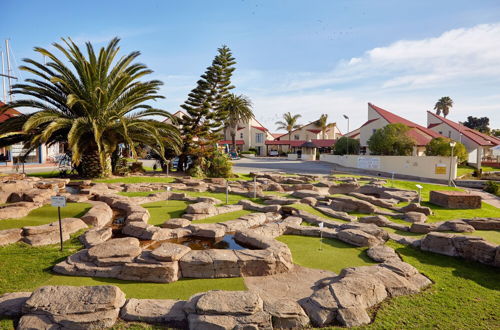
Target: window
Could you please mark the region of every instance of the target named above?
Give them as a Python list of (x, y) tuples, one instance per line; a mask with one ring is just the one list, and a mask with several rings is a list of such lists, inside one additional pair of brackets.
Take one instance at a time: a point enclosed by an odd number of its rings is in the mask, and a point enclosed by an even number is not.
[(262, 133), (256, 133), (256, 143), (263, 143), (264, 139), (264, 134)]
[(240, 139), (243, 139), (243, 132), (241, 132), (240, 135)]
[(300, 138), (301, 137), (297, 134), (295, 135), (294, 136), (294, 140), (299, 140)]
[(451, 138), (451, 131), (448, 132), (448, 137)]
[(375, 127), (373, 130), (372, 128), (372, 133), (373, 135), (376, 131)]
[(438, 131), (440, 132), (438, 133), (442, 135), (444, 133), (442, 131)]

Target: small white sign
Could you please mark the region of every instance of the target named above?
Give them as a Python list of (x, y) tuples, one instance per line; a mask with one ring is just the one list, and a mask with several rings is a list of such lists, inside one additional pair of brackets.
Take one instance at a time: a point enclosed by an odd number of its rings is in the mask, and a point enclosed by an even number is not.
[(320, 228), (323, 228), (324, 227), (324, 223), (322, 222), (320, 222), (319, 225)]
[(66, 205), (66, 197), (64, 196), (52, 196), (51, 199), (51, 206), (56, 207), (65, 207)]

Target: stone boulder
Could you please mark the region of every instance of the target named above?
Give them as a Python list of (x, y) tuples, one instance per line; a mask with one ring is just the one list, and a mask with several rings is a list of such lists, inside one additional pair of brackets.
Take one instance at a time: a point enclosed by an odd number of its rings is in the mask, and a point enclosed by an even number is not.
[(124, 264), (121, 269), (116, 278), (123, 280), (147, 282), (160, 283), (169, 283), (177, 281), (180, 275), (178, 262), (164, 262), (151, 264), (136, 262)]
[[(23, 227), (23, 241), (33, 246), (41, 246), (60, 243), (59, 223), (58, 221), (44, 225)], [(63, 242), (69, 239), (71, 234), (78, 232), (78, 231), (88, 227), (83, 221), (78, 218), (65, 218), (61, 220), (63, 235)]]
[(325, 195), (317, 191), (311, 190), (306, 190), (302, 189), (304, 190), (297, 190), (293, 191), (292, 196), (298, 198), (303, 199), (301, 198), (311, 197), (315, 198), (317, 200), (323, 200), (325, 199)]
[(18, 242), (22, 239), (22, 235), (23, 230), (19, 228), (14, 228), (12, 229), (0, 230), (0, 246), (2, 246)]
[(89, 230), (80, 236), (79, 239), (84, 245), (87, 248), (89, 248), (102, 243), (108, 240), (112, 237), (112, 228), (110, 227), (105, 227), (103, 228), (96, 228)]
[(328, 192), (332, 195), (335, 194), (346, 194), (357, 191), (360, 188), (360, 184), (356, 182), (350, 182), (348, 183), (332, 184), (329, 188)]
[(421, 206), (419, 203), (411, 203), (406, 206), (401, 208), (400, 211), (401, 212), (405, 213), (408, 212), (417, 212), (425, 214), (427, 216), (431, 215), (432, 214), (432, 210), (428, 207)]
[[(115, 323), (118, 317), (121, 308), (125, 303), (125, 295), (118, 287), (106, 285), (104, 286), (84, 286), (80, 287), (62, 286), (49, 286), (41, 287), (34, 291), (23, 307), (24, 316), (20, 319), (20, 326), (26, 329), (31, 328), (39, 328), (39, 324), (49, 323), (51, 327), (42, 327), (45, 329), (63, 328), (74, 329), (100, 329), (112, 327)], [(43, 322), (39, 323), (41, 316)]]
[(0, 296), (0, 317), (4, 316), (13, 317), (17, 317), (22, 315), (22, 308), (31, 295), (31, 292), (13, 292), (11, 293), (6, 293)]
[(392, 224), (392, 222), (384, 216), (380, 215), (376, 215), (372, 216), (368, 216), (359, 218), (359, 222), (362, 223), (371, 223), (381, 227), (386, 226)]
[(367, 233), (363, 231), (355, 229), (345, 229), (337, 232), (337, 238), (349, 244), (357, 246), (367, 246), (369, 247), (377, 245), (383, 244), (383, 242), (374, 236)]
[(239, 205), (243, 205), (244, 210), (248, 210), (260, 212), (280, 212), (281, 210), (281, 205), (263, 205), (255, 203), (249, 200), (248, 200), (243, 199), (238, 202)]
[(199, 214), (216, 215), (217, 213), (216, 207), (211, 203), (203, 202), (198, 202), (200, 203), (190, 204), (186, 209), (186, 213), (193, 214)]
[(500, 218), (474, 218), (472, 219), (463, 219), (463, 221), (475, 228), (477, 230), (500, 230)]
[(195, 224), (191, 225), (188, 227), (191, 231), (193, 236), (211, 238), (219, 237), (223, 237), (225, 235), (226, 231), (225, 227), (222, 225), (217, 224), (213, 224), (207, 223), (209, 224)]
[(332, 197), (330, 207), (336, 211), (351, 212), (365, 213), (369, 214), (374, 213), (378, 210), (377, 207), (370, 203), (365, 201), (353, 198), (347, 197), (342, 197)]
[(192, 222), (185, 218), (173, 218), (164, 222), (161, 226), (164, 228), (174, 229), (179, 228), (183, 228), (189, 226), (191, 223)]
[(89, 249), (87, 253), (89, 260), (105, 266), (104, 263), (108, 264), (117, 262), (119, 263), (130, 262), (142, 252), (138, 238), (126, 237), (124, 238), (119, 238), (111, 239), (103, 243), (97, 245)]
[(306, 204), (312, 206), (316, 206), (316, 205), (318, 202), (316, 198), (312, 197), (305, 197), (300, 200), (300, 203)]
[(121, 319), (132, 322), (144, 322), (162, 325), (175, 328), (187, 328), (187, 317), (183, 310), (186, 301), (182, 301), (166, 299), (128, 299), (125, 305), (121, 310), (120, 315)]
[(357, 217), (341, 211), (336, 211), (329, 207), (323, 206), (316, 206), (315, 209), (318, 210), (323, 213), (330, 217), (347, 221), (356, 221)]
[(92, 202), (92, 208), (85, 213), (81, 218), (87, 225), (95, 227), (102, 227), (107, 225), (111, 223), (113, 218), (113, 212), (111, 208), (107, 204), (103, 202)]
[(165, 242), (151, 252), (152, 257), (160, 261), (168, 261), (166, 262), (176, 261), (180, 260), (184, 255), (192, 250), (188, 247), (180, 244), (168, 243), (170, 242)]
[(423, 213), (410, 211), (411, 212), (408, 212), (404, 213), (404, 217), (403, 219), (408, 222), (415, 223), (425, 223), (427, 219), (427, 216), (424, 214)]
[(367, 249), (367, 255), (372, 259), (377, 262), (384, 262), (388, 261), (392, 259), (398, 260), (400, 259), (395, 250), (385, 245), (377, 245), (379, 246), (374, 246)]

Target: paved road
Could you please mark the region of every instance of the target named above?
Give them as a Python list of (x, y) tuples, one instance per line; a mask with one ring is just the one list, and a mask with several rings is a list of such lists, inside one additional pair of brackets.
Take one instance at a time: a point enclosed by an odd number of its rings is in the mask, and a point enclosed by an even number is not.
[(257, 171), (281, 171), (289, 173), (308, 174), (331, 174), (333, 167), (331, 163), (316, 161), (302, 161), (273, 158), (258, 158), (252, 159), (246, 158), (242, 158), (233, 162), (234, 172), (243, 173), (247, 173)]

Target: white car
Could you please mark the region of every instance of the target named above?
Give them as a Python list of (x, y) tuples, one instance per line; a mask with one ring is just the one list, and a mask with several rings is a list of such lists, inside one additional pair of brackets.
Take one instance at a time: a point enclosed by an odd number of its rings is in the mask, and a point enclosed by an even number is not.
[(269, 156), (278, 156), (279, 154), (280, 153), (276, 150), (272, 150), (270, 151), (269, 152)]

